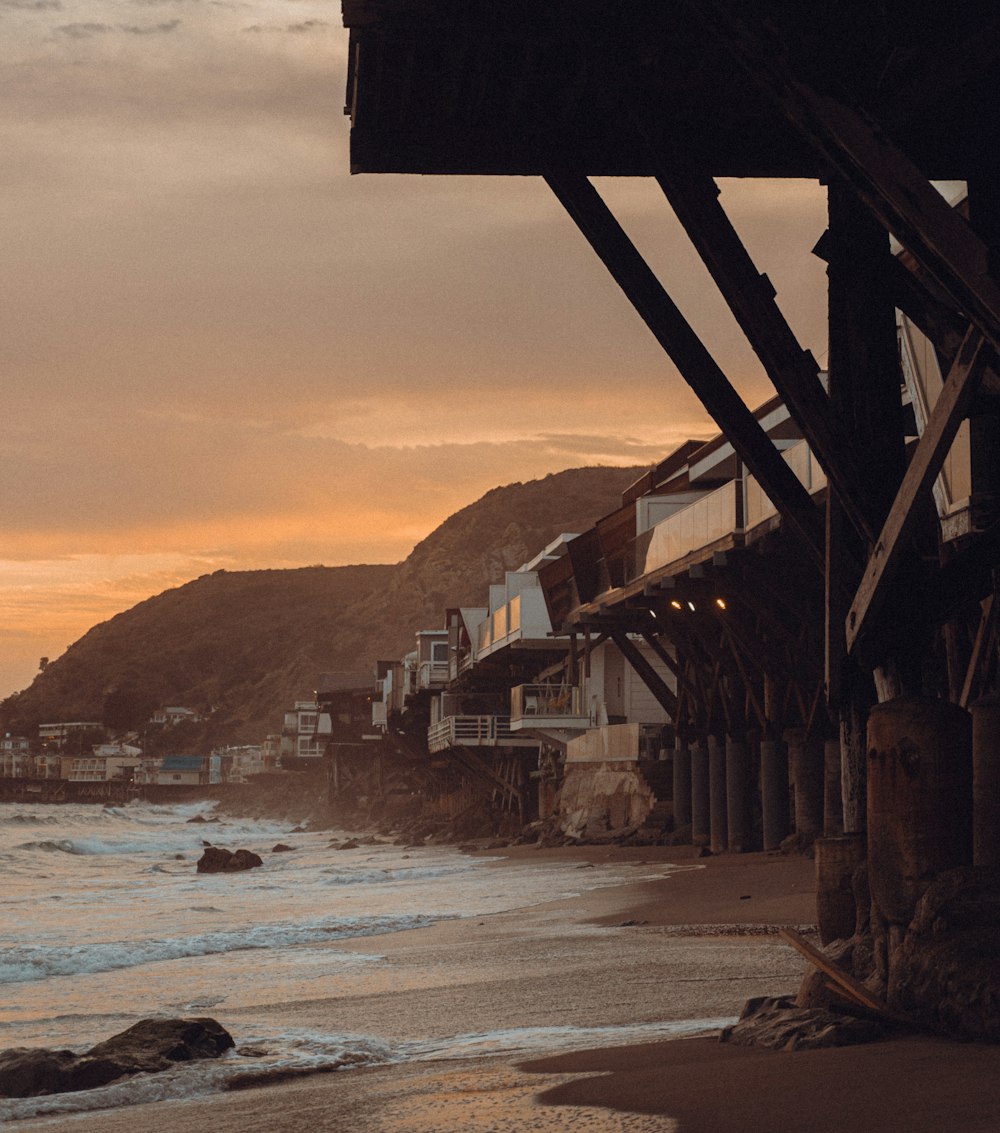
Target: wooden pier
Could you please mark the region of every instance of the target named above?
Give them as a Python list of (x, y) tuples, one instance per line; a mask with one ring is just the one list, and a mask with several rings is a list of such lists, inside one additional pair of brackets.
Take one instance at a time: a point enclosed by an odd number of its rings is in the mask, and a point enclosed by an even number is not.
[[(785, 836), (867, 835), (879, 972), (889, 987), (921, 935), (913, 908), (947, 870), (1000, 867), (1000, 797), (997, 786), (998, 576), (1000, 565), (1000, 363), (1000, 16), (993, 5), (974, 3), (937, 11), (904, 4), (741, 3), (725, 0), (478, 4), (342, 0), (350, 38), (351, 167), (354, 172), (541, 176), (719, 429), (775, 516), (754, 530), (736, 521), (731, 536), (648, 570), (600, 523), (552, 570), (547, 593), (554, 626), (575, 640), (610, 636), (643, 675), (631, 643), (643, 639), (674, 664), (678, 692), (668, 699), (675, 731), (676, 814), (690, 813), (694, 837), (718, 850), (777, 845)], [(818, 491), (796, 472), (637, 250), (589, 178), (596, 176), (654, 177), (761, 363), (823, 477)], [(717, 177), (811, 178), (828, 187), (828, 229), (815, 249), (829, 270), (829, 365), (825, 381), (802, 348), (718, 200)], [(923, 406), (904, 362), (906, 337), (921, 335), (940, 378)], [(964, 498), (948, 498), (947, 461), (960, 447), (968, 486)], [(945, 200), (931, 180), (965, 180), (969, 192), (959, 208)]]

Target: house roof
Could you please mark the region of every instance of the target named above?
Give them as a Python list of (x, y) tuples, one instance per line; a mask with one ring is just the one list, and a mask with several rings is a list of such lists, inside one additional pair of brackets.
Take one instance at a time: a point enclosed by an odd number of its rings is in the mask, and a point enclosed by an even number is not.
[(204, 763), (204, 757), (197, 755), (171, 755), (164, 758), (160, 768), (164, 771), (201, 771)]
[(353, 690), (371, 690), (374, 686), (374, 675), (370, 672), (359, 672), (338, 671), (321, 673), (317, 685), (317, 695), (327, 692)]

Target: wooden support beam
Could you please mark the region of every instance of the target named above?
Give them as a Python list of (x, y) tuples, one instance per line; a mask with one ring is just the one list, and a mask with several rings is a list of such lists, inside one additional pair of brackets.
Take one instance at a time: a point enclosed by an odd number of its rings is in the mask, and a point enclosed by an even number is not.
[(762, 730), (766, 728), (767, 721), (762, 702), (758, 695), (752, 678), (745, 665), (741, 648), (733, 631), (733, 627), (720, 621), (722, 625), (723, 634), (728, 644), (742, 681), (748, 698)]
[(968, 708), (976, 676), (979, 671), (980, 663), (986, 642), (989, 638), (994, 622), (994, 595), (990, 594), (983, 602), (981, 614), (958, 704), (961, 708)]
[(991, 354), (979, 332), (970, 328), (945, 382), (872, 553), (846, 621), (847, 646), (851, 651), (884, 605), (889, 583), (921, 515), (921, 503), (926, 500), (960, 425), (977, 382)]
[(641, 636), (646, 643), (674, 676), (677, 683), (678, 698), (684, 687), (686, 680), (682, 667), (676, 663), (652, 632), (642, 631)]
[[(701, 257), (771, 381), (844, 504), (846, 513), (862, 537), (871, 541), (876, 527), (864, 510), (862, 483), (851, 441), (838, 430), (830, 412), (829, 399), (819, 379), (817, 364), (809, 351), (803, 351), (775, 301), (775, 291), (766, 275), (760, 275), (720, 202), (718, 186), (711, 177), (662, 169), (655, 178)], [(637, 124), (648, 142), (650, 135), (639, 120)]]
[(824, 565), (820, 516), (809, 495), (644, 260), (594, 188), (583, 174), (551, 171), (545, 180), (684, 378), (732, 444), (736, 452), (774, 504), (791, 531), (795, 533), (820, 571)]
[(567, 655), (537, 674), (535, 678), (535, 682), (542, 682), (563, 671), (567, 671), (567, 678), (571, 684), (577, 683), (579, 662), (586, 657), (588, 650), (595, 648), (608, 639), (606, 634), (602, 634), (595, 640), (591, 641), (588, 634), (583, 644), (578, 650), (575, 645), (577, 634), (570, 633), (570, 648)]
[[(809, 623), (817, 606), (809, 594), (797, 595), (784, 576), (779, 579), (761, 563), (749, 560), (743, 566), (744, 581), (740, 594), (740, 600), (775, 639), (784, 643), (795, 652), (799, 652), (800, 640), (796, 632)], [(782, 617), (781, 613), (787, 613), (787, 619)]]
[(883, 131), (879, 124), (845, 100), (813, 89), (795, 70), (793, 62), (796, 45), (783, 42), (757, 22), (752, 26), (722, 0), (688, 1), (694, 17), (706, 20), (717, 40), (726, 44), (743, 69), (832, 170), (841, 176), (884, 226), (889, 229), (994, 348), (1000, 352), (1000, 289), (989, 274), (989, 250), (964, 219), (958, 216), (915, 165)]
[(463, 745), (456, 745), (445, 750), (445, 755), (449, 755), (468, 773), (486, 786), (512, 796), (512, 801), (516, 799), (516, 791), (506, 779), (494, 769), (491, 763), (486, 760), (473, 750)]
[(681, 680), (681, 667), (659, 641), (655, 635), (658, 625), (655, 630), (651, 622), (649, 628), (640, 630), (642, 638), (677, 680)]
[(668, 714), (672, 720), (676, 720), (677, 706), (677, 698), (635, 644), (622, 632), (612, 631), (611, 636), (612, 640), (661, 706)]
[(930, 340), (948, 367), (957, 354), (969, 323), (942, 298), (933, 282), (921, 277), (919, 266), (908, 267), (899, 256), (894, 256), (886, 265), (887, 287), (895, 305)]

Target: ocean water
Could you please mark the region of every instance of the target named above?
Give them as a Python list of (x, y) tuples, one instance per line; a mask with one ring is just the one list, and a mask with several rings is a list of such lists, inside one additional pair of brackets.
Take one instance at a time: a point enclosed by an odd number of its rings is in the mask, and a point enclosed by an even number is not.
[[(0, 1047), (45, 1046), (82, 1050), (151, 1015), (208, 1015), (228, 1025), (227, 1013), (239, 1012), (237, 1049), (222, 1058), (92, 1091), (39, 1099), (0, 1099), (0, 1121), (184, 1097), (227, 1088), (241, 1075), (310, 1072), (418, 1058), (466, 1057), (507, 1051), (532, 1051), (700, 1031), (727, 1020), (704, 1020), (629, 1028), (535, 1028), (401, 1040), (385, 1035), (319, 1032), (275, 1024), (274, 1005), (348, 994), (369, 966), (380, 962), (376, 952), (352, 950), (346, 941), (426, 926), (444, 918), (483, 916), (572, 895), (581, 890), (643, 877), (634, 867), (530, 863), (497, 869), (446, 846), (408, 849), (380, 843), (341, 852), (330, 845), (343, 836), (329, 830), (292, 834), (287, 825), (221, 816), (219, 823), (191, 823), (190, 818), (212, 812), (209, 804), (165, 806), (137, 803), (125, 807), (0, 805)], [(197, 875), (195, 867), (205, 841), (260, 852), (264, 867), (233, 875)], [(278, 841), (296, 847), (290, 854), (269, 852)], [(662, 864), (648, 876), (663, 876)]]

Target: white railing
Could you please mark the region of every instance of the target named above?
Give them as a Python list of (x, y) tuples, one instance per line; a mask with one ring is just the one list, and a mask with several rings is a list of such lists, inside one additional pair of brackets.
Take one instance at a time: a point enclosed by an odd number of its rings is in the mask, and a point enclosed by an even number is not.
[(515, 720), (574, 717), (581, 717), (583, 713), (581, 706), (581, 689), (577, 686), (562, 686), (550, 684), (528, 684), (516, 686), (511, 689), (511, 718)]
[(641, 574), (684, 558), (687, 554), (709, 545), (740, 529), (737, 523), (738, 482), (732, 481), (656, 524), (647, 549)]
[(419, 665), (417, 677), (417, 687), (423, 689), (430, 688), (437, 684), (443, 684), (447, 682), (449, 675), (448, 661), (424, 661)]
[(430, 726), (428, 730), (428, 747), (431, 752), (440, 751), (456, 745), (473, 746), (493, 746), (506, 743), (516, 738), (510, 730), (510, 716), (480, 715), (476, 716), (450, 716)]

